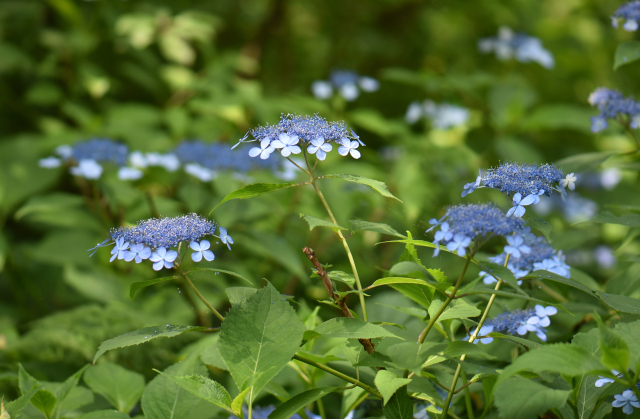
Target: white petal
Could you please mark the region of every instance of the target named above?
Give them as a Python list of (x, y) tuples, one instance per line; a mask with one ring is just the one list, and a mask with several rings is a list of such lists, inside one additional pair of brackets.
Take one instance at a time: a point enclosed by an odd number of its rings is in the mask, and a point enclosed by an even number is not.
[(204, 251), (210, 248), (210, 242), (207, 240), (202, 240), (200, 243), (200, 250)]
[(325, 141), (323, 137), (316, 137), (310, 141), (313, 146), (317, 147), (321, 147), (324, 143)]
[(153, 265), (153, 269), (156, 271), (158, 271), (162, 269), (164, 265), (164, 264), (163, 260), (162, 260), (155, 262)]
[(196, 252), (192, 253), (191, 257), (194, 262), (199, 262), (201, 261), (203, 256), (203, 252), (197, 251), (199, 252)]
[(265, 150), (261, 152), (260, 157), (261, 159), (265, 160), (269, 157), (273, 150), (271, 147), (270, 147)]
[(200, 246), (196, 241), (192, 241), (189, 246), (190, 246), (191, 249), (195, 251), (200, 251), (202, 250)]
[(535, 201), (538, 197), (538, 195), (537, 195), (532, 194), (527, 196), (520, 201), (520, 205), (524, 206), (525, 205), (530, 205), (535, 202)]
[(515, 217), (520, 218), (525, 214), (526, 210), (523, 206), (517, 206), (516, 208), (515, 206), (514, 215)]
[(514, 205), (516, 205), (521, 201), (522, 197), (520, 193), (515, 193), (513, 197), (513, 201)]
[(281, 151), (281, 155), (284, 157), (289, 157), (287, 156), (291, 155), (291, 149), (288, 147), (283, 147)]
[(320, 149), (320, 147), (313, 145), (309, 145), (307, 149), (307, 152), (311, 154), (313, 154)]
[(301, 149), (299, 146), (295, 145), (292, 145), (288, 147), (294, 155), (295, 154), (300, 154), (302, 150)]
[(551, 322), (550, 321), (549, 317), (544, 317), (540, 319), (539, 326), (545, 327), (549, 326)]
[(318, 149), (316, 156), (318, 160), (324, 161), (326, 157), (326, 153), (322, 149)]
[(332, 149), (332, 145), (328, 143), (325, 143), (320, 146), (320, 147), (323, 151), (328, 152), (330, 152)]
[(206, 251), (202, 252), (204, 257), (207, 261), (213, 261), (215, 258), (215, 256), (211, 250), (204, 250)]
[(254, 147), (249, 150), (249, 156), (252, 157), (257, 157), (262, 151), (262, 149), (258, 147)]
[(286, 144), (282, 141), (280, 140), (276, 140), (271, 143), (271, 147), (275, 148), (276, 149), (280, 149), (284, 147), (285, 147)]
[(270, 138), (266, 138), (262, 140), (261, 141), (260, 143), (261, 149), (265, 149), (268, 148), (271, 143), (271, 139)]
[(349, 148), (344, 146), (340, 146), (338, 150), (338, 153), (343, 156), (346, 156), (349, 152)]
[(518, 206), (515, 206), (508, 210), (508, 211), (506, 215), (509, 217), (510, 216), (514, 213), (517, 207)]
[(545, 308), (546, 313), (548, 316), (557, 314), (558, 311), (557, 308), (553, 307), (554, 306), (550, 306)]
[(169, 250), (164, 258), (164, 260), (168, 262), (172, 262), (177, 258), (178, 254), (176, 251), (172, 250)]
[(361, 153), (357, 150), (353, 149), (350, 152), (351, 156), (355, 159), (359, 159), (361, 157)]

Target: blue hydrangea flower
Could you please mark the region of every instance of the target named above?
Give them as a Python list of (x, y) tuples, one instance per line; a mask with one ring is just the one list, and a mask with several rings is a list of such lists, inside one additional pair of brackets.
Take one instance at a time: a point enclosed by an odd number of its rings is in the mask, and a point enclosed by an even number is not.
[(422, 104), (419, 102), (412, 102), (409, 106), (405, 115), (405, 119), (409, 124), (413, 124), (423, 117), (429, 119), (432, 127), (436, 129), (445, 130), (464, 125), (470, 119), (470, 111), (466, 108), (445, 103), (437, 104), (430, 100), (425, 100)]
[(176, 251), (172, 250), (167, 251), (165, 247), (160, 247), (150, 256), (150, 260), (155, 263), (153, 263), (153, 269), (157, 271), (161, 270), (163, 267), (169, 269), (173, 267), (178, 254)]
[(508, 27), (504, 26), (500, 28), (497, 36), (479, 39), (478, 48), (482, 53), (488, 53), (495, 52), (496, 57), (502, 61), (514, 58), (520, 62), (536, 62), (549, 70), (555, 66), (553, 55), (543, 47), (541, 41), (537, 38), (521, 34), (516, 34)]
[[(599, 379), (595, 381), (595, 386), (597, 387), (601, 387), (609, 383), (612, 383), (616, 380), (598, 375)], [(612, 375), (620, 377), (620, 378), (624, 376), (617, 370), (611, 370)]]
[(113, 262), (116, 258), (120, 260), (124, 259), (126, 254), (129, 247), (129, 241), (125, 242), (124, 238), (120, 238), (115, 240), (115, 245), (111, 252), (112, 256), (110, 259), (110, 262)]
[(70, 167), (69, 171), (72, 175), (86, 178), (92, 180), (99, 179), (102, 174), (104, 169), (99, 163), (94, 160), (90, 159), (84, 159), (80, 160), (77, 166)]
[[(479, 333), (478, 331), (478, 336), (485, 336), (494, 331), (494, 326), (485, 324), (481, 327)], [(484, 344), (488, 344), (492, 342), (493, 341), (493, 337), (484, 337), (486, 338), (476, 339), (472, 342), (475, 344), (479, 342)], [(475, 334), (475, 328), (471, 331), (471, 335)]]
[(615, 119), (620, 115), (626, 117), (629, 122), (633, 124), (632, 128), (638, 128), (636, 121), (638, 116), (640, 116), (640, 103), (636, 101), (631, 97), (625, 98), (619, 91), (602, 87), (600, 87), (590, 94), (588, 100), (591, 105), (597, 107), (600, 112), (598, 116), (591, 118), (592, 123), (591, 130), (595, 133), (600, 132), (608, 126), (606, 119)]
[(640, 20), (640, 1), (635, 0), (624, 4), (617, 9), (613, 16), (611, 16), (612, 26), (617, 28), (619, 24), (620, 19), (626, 20), (622, 27), (627, 31), (636, 31), (638, 28), (638, 23)]
[(466, 253), (466, 249), (471, 242), (471, 238), (460, 234), (455, 234), (450, 242), (446, 245), (448, 250), (451, 252), (457, 252), (459, 256), (465, 257)]
[(538, 195), (535, 194), (527, 195), (524, 199), (520, 193), (515, 193), (512, 200), (513, 204), (512, 208), (507, 211), (507, 216), (514, 216), (520, 218), (525, 214), (526, 210), (523, 206), (534, 204), (537, 198), (539, 201)]
[[(542, 341), (546, 341), (546, 332), (545, 327), (551, 323), (547, 317), (554, 314), (558, 311), (551, 307), (536, 306), (536, 308), (528, 308), (524, 310), (506, 311), (493, 318), (486, 321), (481, 329), (481, 333), (484, 327), (492, 327), (491, 331), (513, 335), (524, 335), (530, 332), (535, 332)], [(536, 314), (539, 310), (542, 315), (543, 310), (545, 315), (544, 321)], [(480, 343), (486, 343), (481, 340)]]
[(506, 238), (508, 245), (504, 247), (504, 252), (511, 255), (516, 258), (520, 258), (522, 254), (530, 253), (531, 248), (524, 243), (524, 239), (521, 235), (517, 235), (507, 236)]
[(127, 166), (119, 168), (117, 175), (120, 180), (137, 180), (143, 177), (143, 171), (133, 167), (125, 167)]
[(335, 88), (345, 100), (350, 101), (357, 99), (360, 93), (360, 89), (366, 92), (373, 92), (378, 90), (380, 85), (377, 79), (364, 76), (360, 76), (356, 73), (352, 71), (338, 70), (332, 70), (329, 81), (318, 80), (312, 83), (312, 92), (317, 99), (323, 100), (331, 97)]
[(150, 247), (143, 245), (145, 244), (137, 243), (139, 244), (134, 244), (130, 246), (129, 250), (124, 254), (124, 260), (128, 262), (135, 259), (135, 263), (141, 263), (142, 260), (149, 259), (151, 255), (151, 251)]
[(208, 261), (213, 261), (215, 258), (215, 256), (211, 250), (209, 250), (210, 246), (210, 242), (206, 240), (203, 240), (199, 243), (195, 241), (190, 243), (190, 248), (194, 251), (191, 256), (192, 260), (195, 262), (200, 262), (203, 258)]
[(634, 408), (640, 408), (640, 403), (637, 397), (631, 389), (626, 389), (622, 394), (618, 394), (614, 395), (615, 400), (611, 403), (613, 407), (622, 407), (622, 411), (626, 414), (629, 415), (633, 414)]
[[(281, 149), (281, 153), (284, 157), (288, 157), (292, 154), (298, 154), (304, 149), (311, 154), (315, 153), (321, 161), (326, 157), (326, 153), (333, 148), (330, 143), (341, 145), (339, 152), (342, 155), (350, 154), (355, 158), (361, 157), (359, 151), (355, 150), (358, 146), (364, 146), (357, 135), (342, 121), (336, 122), (329, 122), (318, 115), (304, 116), (289, 114), (283, 114), (278, 124), (261, 126), (252, 130), (239, 141), (233, 148), (244, 142), (259, 141), (261, 147), (253, 147), (248, 154), (252, 157), (259, 156), (263, 159), (267, 159), (275, 149)], [(248, 139), (250, 134), (254, 139)]]
[(482, 180), (482, 174), (480, 168), (479, 170), (479, 174), (477, 177), (475, 182), (468, 183), (464, 185), (464, 188), (462, 193), (461, 196), (464, 197), (469, 194), (473, 192), (479, 187), (480, 187)]
[(219, 226), (220, 241), (221, 239), (222, 243), (226, 244), (229, 250), (231, 250), (231, 246), (230, 245), (234, 243), (233, 239), (227, 233), (227, 232), (226, 228), (220, 227)]

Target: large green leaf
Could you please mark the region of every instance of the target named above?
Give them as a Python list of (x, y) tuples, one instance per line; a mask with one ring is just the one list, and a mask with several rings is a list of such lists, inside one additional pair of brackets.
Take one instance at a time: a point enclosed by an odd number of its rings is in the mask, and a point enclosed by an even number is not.
[(202, 399), (203, 399), (217, 406), (221, 407), (238, 416), (242, 414), (240, 409), (233, 411), (231, 406), (232, 402), (230, 395), (224, 387), (218, 383), (208, 378), (200, 375), (174, 376), (155, 370), (171, 381), (178, 385), (182, 388)]
[(626, 371), (629, 367), (630, 355), (628, 346), (623, 338), (617, 333), (604, 324), (599, 316), (595, 316), (598, 325), (601, 355), (601, 361), (603, 365), (610, 369), (613, 369), (619, 371)]
[(145, 387), (145, 381), (144, 376), (135, 372), (126, 369), (119, 365), (110, 363), (101, 363), (90, 368), (85, 372), (83, 378), (85, 383), (96, 393), (100, 394), (120, 412), (127, 413), (131, 411), (143, 394)]
[(429, 282), (425, 280), (413, 278), (395, 277), (387, 277), (376, 280), (373, 284), (365, 289), (369, 289), (385, 285), (408, 284), (412, 284), (424, 286), (436, 289), (442, 291), (444, 291), (451, 286), (449, 283), (435, 283)]
[[(442, 313), (438, 318), (438, 321), (442, 321), (452, 319), (466, 318), (479, 316), (482, 312), (478, 309), (470, 305), (460, 298), (456, 300), (452, 300)], [(437, 312), (443, 305), (443, 301), (436, 299), (434, 299), (429, 307), (428, 312), (431, 317), (435, 316)]]
[(413, 419), (413, 403), (407, 392), (407, 386), (399, 388), (395, 393), (383, 407), (383, 412), (386, 419)]
[(534, 381), (520, 377), (512, 377), (497, 387), (494, 392), (494, 399), (500, 413), (501, 417), (513, 419), (536, 419), (541, 414), (552, 408), (559, 408), (565, 404), (567, 399), (571, 393), (571, 391), (560, 390), (547, 387)]
[(115, 338), (103, 341), (94, 357), (93, 362), (94, 364), (101, 355), (110, 350), (145, 343), (153, 339), (164, 337), (174, 337), (187, 332), (207, 330), (205, 327), (189, 326), (160, 325), (156, 326), (148, 327), (123, 334)]
[(322, 178), (337, 178), (342, 179), (346, 181), (360, 184), (368, 186), (382, 195), (386, 197), (391, 198), (397, 200), (401, 202), (397, 197), (390, 193), (385, 183), (383, 182), (371, 179), (356, 175), (348, 174), (330, 174), (319, 177)]
[(400, 369), (407, 369), (412, 371), (419, 375), (421, 371), (422, 366), (429, 356), (428, 351), (437, 345), (442, 349), (446, 348), (446, 344), (438, 344), (431, 342), (427, 342), (421, 345), (419, 345), (414, 342), (404, 342), (390, 346), (385, 352), (391, 357), (393, 366)]
[(376, 375), (374, 382), (380, 393), (383, 397), (384, 404), (386, 405), (389, 401), (391, 397), (395, 394), (397, 390), (404, 386), (408, 385), (411, 381), (411, 379), (398, 377), (396, 374), (387, 370), (380, 370)]
[[(401, 339), (401, 338), (381, 326), (366, 322), (362, 320), (353, 318), (340, 317), (331, 319), (320, 324), (316, 328), (309, 332), (313, 332), (319, 335), (332, 338), (368, 339), (374, 338), (391, 337)], [(304, 334), (306, 338), (307, 333)]]
[(539, 231), (546, 238), (548, 242), (551, 242), (551, 233), (552, 229), (551, 225), (544, 221), (539, 219), (529, 218), (525, 218), (526, 225), (531, 227)]
[(330, 393), (340, 389), (337, 387), (322, 387), (305, 391), (295, 396), (278, 407), (269, 415), (269, 419), (287, 419), (293, 416), (297, 412), (306, 406)]
[(310, 231), (317, 227), (328, 227), (335, 231), (342, 230), (346, 230), (346, 228), (339, 226), (335, 224), (315, 217), (300, 213), (300, 218), (304, 219), (308, 223)]
[(566, 344), (553, 344), (551, 345), (546, 345), (528, 352), (520, 356), (510, 365), (504, 369), (502, 374), (498, 378), (496, 385), (498, 385), (510, 377), (522, 371), (530, 371), (535, 373), (546, 372), (559, 373), (571, 377), (591, 373), (604, 372), (608, 371), (600, 362), (597, 358), (584, 348), (578, 346)]
[(582, 291), (589, 294), (593, 295), (594, 291), (588, 288), (582, 284), (576, 281), (569, 278), (564, 277), (549, 271), (543, 270), (537, 270), (533, 272), (526, 275), (523, 279), (547, 279), (567, 285), (573, 287)]
[(16, 418), (21, 411), (28, 405), (31, 399), (42, 387), (39, 385), (35, 385), (31, 390), (25, 393), (23, 391), (23, 395), (17, 399), (10, 402), (7, 402), (5, 406), (6, 410), (12, 418)]
[(500, 333), (496, 332), (491, 332), (487, 336), (510, 340), (514, 342), (518, 343), (528, 348), (533, 349), (543, 346), (542, 344), (522, 338), (514, 336), (508, 335), (504, 335)]
[[(164, 375), (158, 375), (148, 384), (143, 394), (141, 401), (142, 408), (146, 419), (183, 419), (188, 417), (195, 404), (202, 400), (197, 396), (192, 394), (181, 387), (169, 379)], [(195, 374), (204, 376), (208, 371), (200, 359), (199, 354), (194, 352), (182, 361), (167, 368), (163, 371), (167, 375), (178, 376), (191, 375)]]
[(395, 236), (402, 238), (408, 238), (401, 234), (394, 229), (390, 226), (386, 224), (366, 221), (356, 220), (349, 220), (352, 227), (352, 231), (355, 232), (364, 230), (377, 232), (388, 235)]
[(149, 286), (164, 282), (169, 280), (178, 279), (181, 277), (177, 276), (172, 276), (170, 277), (165, 277), (152, 279), (150, 280), (135, 282), (130, 285), (129, 291), (129, 295), (132, 301), (136, 293), (140, 290)]
[(305, 183), (294, 183), (282, 183), (278, 184), (266, 183), (257, 183), (245, 186), (228, 194), (224, 199), (213, 208), (210, 213), (223, 203), (235, 199), (246, 199), (272, 192), (283, 189), (301, 185)]
[(616, 70), (620, 67), (640, 59), (640, 41), (625, 41), (627, 42), (620, 43), (617, 48), (615, 53), (614, 64), (613, 69)]
[(253, 388), (248, 395), (251, 404), (259, 392), (292, 358), (300, 345), (305, 327), (285, 298), (270, 283), (243, 302), (232, 307), (222, 325), (219, 343), (221, 355), (239, 389), (242, 391), (249, 387)]
[(596, 295), (612, 308), (618, 311), (635, 314), (640, 314), (640, 300), (631, 297), (620, 295), (605, 293), (599, 290), (594, 291)]
[(248, 287), (230, 287), (225, 290), (229, 299), (229, 301), (232, 305), (236, 305), (241, 303), (246, 302), (246, 299), (255, 294), (259, 289)]

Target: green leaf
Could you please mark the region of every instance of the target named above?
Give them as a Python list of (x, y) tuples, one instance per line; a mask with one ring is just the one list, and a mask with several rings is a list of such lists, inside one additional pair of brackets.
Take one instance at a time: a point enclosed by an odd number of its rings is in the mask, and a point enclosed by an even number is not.
[(222, 357), (239, 389), (243, 392), (245, 383), (253, 388), (249, 395), (249, 403), (252, 403), (259, 392), (271, 379), (277, 375), (292, 358), (300, 345), (305, 327), (285, 298), (270, 284), (259, 290), (244, 302), (232, 307), (222, 325), (219, 344)]
[(84, 406), (86, 406), (94, 402), (95, 398), (93, 392), (87, 388), (82, 386), (76, 386), (68, 394), (60, 405), (59, 409), (62, 413), (63, 417), (67, 411), (68, 412), (76, 410)]
[(241, 303), (246, 302), (246, 299), (255, 294), (259, 289), (248, 287), (230, 287), (225, 290), (229, 299), (229, 301), (232, 305), (236, 305)]
[[(463, 318), (476, 317), (482, 314), (480, 310), (470, 305), (461, 299), (455, 299), (457, 300), (452, 300), (442, 313), (438, 318), (438, 321), (442, 321), (452, 319), (459, 319)], [(434, 299), (429, 307), (428, 312), (431, 317), (434, 317), (443, 304), (443, 300)]]
[(640, 41), (627, 41), (618, 45), (615, 53), (614, 64), (613, 69), (616, 70), (620, 67), (640, 59)]
[(94, 365), (101, 355), (110, 350), (145, 343), (153, 339), (163, 337), (167, 338), (177, 336), (184, 333), (189, 332), (206, 330), (206, 327), (188, 326), (160, 325), (145, 328), (126, 333), (115, 338), (102, 342), (93, 360)]
[(533, 272), (526, 275), (523, 279), (547, 279), (567, 285), (573, 287), (591, 295), (593, 295), (595, 291), (588, 288), (582, 284), (569, 278), (566, 278), (555, 273), (544, 270), (537, 270)]
[(352, 231), (355, 232), (364, 230), (377, 232), (388, 235), (395, 236), (406, 239), (407, 237), (401, 234), (387, 224), (356, 220), (349, 220), (352, 227)]
[[(242, 410), (242, 406), (245, 399), (251, 388), (250, 386), (243, 391), (238, 394), (232, 401), (231, 406), (232, 411), (236, 417), (242, 417), (243, 415)], [(265, 391), (268, 391), (269, 384), (277, 384), (272, 381), (265, 386)]]
[(292, 182), (294, 183), (282, 183), (278, 184), (266, 183), (257, 183), (245, 186), (228, 194), (224, 199), (213, 208), (209, 214), (215, 210), (219, 206), (223, 203), (235, 199), (246, 199), (287, 188), (302, 185), (304, 184)]
[(350, 287), (351, 287), (352, 289), (355, 284), (355, 279), (353, 275), (342, 271), (331, 271), (326, 273), (331, 280), (342, 282), (346, 284)]
[(413, 278), (395, 277), (387, 277), (376, 280), (372, 285), (364, 289), (368, 290), (377, 287), (385, 285), (406, 284), (412, 284), (430, 287), (441, 291), (445, 291), (447, 289), (452, 286), (448, 283), (432, 283), (425, 280)]
[(448, 359), (460, 357), (460, 356), (465, 354), (470, 355), (479, 355), (489, 359), (495, 359), (496, 357), (487, 353), (479, 347), (480, 346), (466, 341), (456, 341), (448, 343), (444, 349), (440, 348), (436, 346), (425, 351), (428, 355), (435, 354), (440, 355)]
[[(198, 396), (192, 394), (181, 387), (169, 379), (164, 375), (157, 375), (147, 386), (143, 394), (141, 401), (142, 408), (146, 419), (184, 419), (188, 417), (194, 405), (201, 400)], [(191, 375), (195, 374), (200, 375), (205, 375), (209, 372), (201, 361), (198, 353), (194, 352), (182, 361), (167, 368), (163, 371), (167, 375), (178, 376)]]
[(497, 279), (501, 279), (506, 282), (512, 284), (516, 284), (517, 280), (511, 271), (506, 267), (500, 264), (495, 263), (486, 261), (480, 262), (473, 259), (472, 261), (477, 264), (478, 267), (492, 276)]
[(341, 389), (338, 387), (323, 387), (319, 388), (315, 388), (298, 394), (277, 408), (269, 415), (269, 419), (287, 419), (293, 416), (297, 412), (309, 404), (319, 399), (332, 392)]
[(543, 346), (542, 344), (525, 339), (514, 336), (508, 335), (504, 335), (500, 333), (496, 332), (490, 332), (487, 336), (510, 340), (514, 342), (518, 343), (528, 348), (533, 349)]
[(380, 303), (375, 303), (375, 304), (394, 309), (401, 312), (418, 318), (422, 320), (427, 316), (427, 312), (426, 310), (413, 307), (409, 307), (393, 306)]
[(335, 231), (342, 230), (346, 230), (346, 228), (337, 225), (327, 221), (311, 216), (300, 213), (300, 218), (304, 219), (308, 223), (310, 231), (317, 227), (329, 227)]
[(546, 301), (534, 298), (526, 294), (518, 294), (506, 291), (500, 290), (495, 290), (494, 288), (486, 287), (479, 287), (470, 291), (466, 291), (465, 294), (472, 295), (489, 294), (494, 294), (498, 296), (521, 299), (538, 303), (544, 305), (552, 305), (563, 310), (568, 313), (570, 312), (560, 304), (553, 304)]
[(608, 371), (600, 362), (597, 358), (584, 348), (573, 345), (565, 344), (553, 344), (540, 347), (521, 355), (510, 365), (506, 367), (498, 378), (496, 386), (503, 382), (508, 378), (522, 371), (530, 371), (535, 373), (546, 372), (559, 373), (570, 377), (600, 372), (604, 372)]
[[(58, 401), (54, 394), (47, 390), (41, 389), (31, 396), (30, 401), (33, 406), (44, 414), (46, 418), (51, 418), (54, 413), (55, 408)], [(19, 369), (18, 374), (18, 381), (21, 392), (26, 395), (31, 393), (36, 388), (40, 388), (43, 386), (23, 368), (21, 364), (18, 364)]]
[[(407, 243), (403, 252), (399, 258), (398, 262), (408, 261), (413, 262), (417, 264), (423, 268), (426, 269), (418, 257), (417, 252), (414, 245), (410, 243)], [(413, 241), (413, 239), (410, 231), (406, 231), (407, 235), (409, 241)]]
[(634, 298), (621, 295), (617, 295), (613, 294), (605, 293), (599, 290), (593, 292), (600, 298), (608, 305), (612, 308), (618, 311), (635, 314), (640, 314), (640, 300)]
[(438, 344), (431, 342), (427, 342), (422, 345), (419, 345), (414, 342), (405, 342), (393, 345), (387, 348), (386, 352), (392, 361), (392, 365), (399, 369), (407, 369), (412, 371), (419, 375), (421, 371), (422, 366), (429, 356), (428, 351), (435, 346), (439, 345), (439, 348), (443, 349), (447, 346), (445, 344)]
[(526, 224), (534, 229), (538, 230), (546, 238), (549, 243), (551, 243), (551, 233), (552, 229), (551, 225), (544, 221), (540, 219), (529, 218), (525, 218)]
[(130, 412), (143, 394), (145, 387), (145, 379), (141, 374), (128, 370), (119, 365), (110, 363), (102, 363), (89, 368), (84, 374), (84, 382), (96, 393), (101, 395), (119, 411), (126, 413)]
[(85, 371), (90, 365), (86, 365), (66, 379), (54, 392), (55, 396), (59, 403), (56, 408), (59, 410), (61, 405), (65, 400), (65, 399), (70, 393), (77, 385), (80, 378)]
[(407, 277), (424, 279), (429, 277), (430, 275), (427, 269), (415, 262), (411, 261), (400, 261), (392, 266), (389, 271), (389, 275), (395, 277)]
[(605, 223), (610, 224), (617, 224), (632, 227), (636, 227), (640, 226), (640, 214), (631, 214), (623, 215), (619, 216), (619, 217), (608, 211), (605, 211), (588, 220), (584, 221), (585, 222)]
[(383, 407), (383, 412), (386, 419), (413, 419), (413, 404), (411, 399), (407, 393), (407, 386), (399, 388), (390, 399)]
[(230, 275), (239, 278), (248, 283), (252, 285), (254, 284), (252, 281), (237, 273), (232, 271), (220, 269), (203, 267), (201, 268), (195, 268), (191, 269), (188, 273), (192, 272), (193, 271), (208, 271)]
[(564, 405), (572, 391), (567, 391), (550, 388), (531, 380), (520, 377), (513, 377), (495, 388), (494, 393), (494, 397), (495, 403), (498, 408), (501, 417), (513, 419), (534, 419), (539, 417), (543, 413), (552, 408), (559, 408)]
[(628, 370), (630, 358), (629, 349), (625, 341), (620, 335), (609, 328), (603, 323), (599, 315), (596, 312), (595, 318), (598, 325), (599, 333), (599, 345), (601, 352), (601, 361), (607, 368), (619, 371), (624, 371)]
[(356, 175), (348, 174), (328, 174), (319, 178), (337, 178), (342, 179), (346, 181), (360, 184), (368, 186), (382, 195), (386, 197), (394, 199), (403, 202), (390, 193), (385, 183), (375, 180)]
[(101, 410), (88, 413), (84, 414), (76, 419), (130, 419), (130, 416), (121, 412), (110, 409), (108, 410)]
[(224, 387), (218, 383), (208, 378), (201, 375), (175, 376), (163, 373), (154, 369), (157, 372), (189, 392), (217, 406), (225, 409), (234, 414), (239, 412), (233, 412), (231, 406), (232, 401), (230, 395)]
[(36, 393), (42, 389), (42, 386), (36, 384), (31, 390), (27, 392), (23, 392), (23, 395), (17, 399), (10, 402), (6, 403), (5, 407), (11, 418), (16, 418), (21, 411), (27, 406), (32, 398)]
[(170, 280), (179, 278), (179, 276), (173, 276), (169, 277), (165, 277), (148, 280), (145, 281), (135, 282), (130, 285), (129, 294), (132, 301), (136, 293), (140, 290), (149, 286), (164, 282)]
[(558, 161), (555, 164), (562, 168), (566, 172), (582, 172), (591, 170), (596, 168), (615, 153), (609, 152), (591, 152), (589, 153), (578, 154)]
[(331, 319), (322, 323), (316, 327), (313, 331), (320, 335), (327, 337), (334, 338), (367, 339), (389, 337), (403, 339), (381, 326), (366, 322), (360, 319), (340, 317)]
[(397, 390), (404, 386), (408, 385), (411, 381), (411, 379), (405, 378), (400, 378), (392, 372), (385, 370), (380, 370), (376, 375), (374, 382), (380, 393), (383, 397), (384, 405), (388, 403), (391, 397), (395, 394)]

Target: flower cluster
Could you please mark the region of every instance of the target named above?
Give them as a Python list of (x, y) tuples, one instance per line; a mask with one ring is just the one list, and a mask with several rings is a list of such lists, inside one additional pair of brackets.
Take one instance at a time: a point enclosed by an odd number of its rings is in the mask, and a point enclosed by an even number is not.
[(56, 149), (56, 153), (59, 157), (50, 156), (39, 161), (40, 167), (49, 168), (55, 168), (60, 166), (64, 163), (69, 164), (71, 174), (89, 179), (96, 179), (100, 178), (103, 172), (104, 168), (100, 163), (109, 163), (113, 164), (119, 168), (118, 176), (122, 179), (137, 179), (143, 175), (140, 171), (132, 167), (125, 167), (129, 153), (128, 147), (122, 143), (102, 138), (94, 138), (89, 140), (76, 143), (72, 146), (66, 145), (60, 146)]
[[(545, 307), (541, 305), (536, 305), (535, 307), (524, 310), (506, 311), (493, 318), (486, 321), (479, 331), (478, 336), (485, 336), (492, 332), (496, 332), (513, 335), (524, 335), (530, 332), (535, 332), (540, 340), (547, 341), (546, 329), (551, 323), (549, 317), (557, 313), (557, 309), (552, 306)], [(474, 341), (474, 343), (479, 342), (485, 344), (492, 343), (493, 337), (484, 337)], [(475, 328), (471, 333), (475, 333)]]
[[(144, 220), (131, 227), (122, 227), (110, 230), (108, 239), (91, 250), (114, 243), (115, 245), (111, 252), (112, 256), (110, 262), (116, 259), (140, 263), (147, 258), (153, 262), (153, 269), (157, 271), (163, 268), (171, 269), (178, 256), (178, 252), (170, 248), (179, 246), (183, 242), (189, 243), (189, 247), (193, 250), (191, 257), (194, 262), (200, 262), (203, 258), (208, 261), (214, 260), (215, 256), (210, 249), (210, 242), (201, 238), (209, 235), (219, 238), (231, 250), (232, 239), (225, 228), (216, 226), (217, 224), (196, 214), (190, 214), (179, 217)], [(220, 235), (214, 234), (217, 228)]]
[(260, 146), (249, 149), (249, 157), (259, 157), (265, 161), (275, 150), (279, 150), (283, 157), (288, 157), (293, 154), (299, 154), (303, 151), (299, 145), (306, 145), (306, 153), (315, 154), (318, 160), (324, 160), (333, 147), (332, 143), (339, 145), (338, 153), (343, 156), (350, 154), (353, 158), (359, 159), (360, 153), (357, 149), (360, 145), (365, 146), (352, 129), (348, 128), (344, 122), (329, 122), (318, 115), (304, 116), (289, 114), (283, 114), (278, 124), (261, 126), (250, 131), (253, 140), (247, 140), (249, 133), (234, 147), (243, 142), (258, 141)]
[(497, 36), (480, 39), (478, 43), (478, 49), (483, 53), (495, 52), (496, 57), (501, 61), (513, 58), (520, 62), (536, 62), (548, 69), (554, 68), (554, 57), (548, 50), (544, 49), (539, 39), (522, 34), (516, 34), (509, 28), (504, 26), (500, 28)]
[(634, 0), (636, 1), (631, 1), (619, 7), (611, 18), (612, 24), (613, 27), (617, 28), (619, 24), (620, 19), (626, 20), (622, 27), (627, 31), (636, 31), (638, 28), (638, 23), (640, 20), (640, 0)]
[(341, 70), (335, 70), (331, 72), (329, 81), (318, 80), (312, 83), (311, 89), (316, 98), (322, 100), (330, 98), (333, 94), (334, 87), (346, 101), (351, 101), (356, 100), (360, 93), (360, 89), (366, 92), (373, 92), (379, 90), (379, 82), (374, 78), (363, 76), (359, 76), (356, 72)]
[(546, 164), (542, 165), (530, 164), (502, 163), (497, 167), (488, 169), (484, 175), (480, 172), (475, 182), (466, 184), (461, 195), (465, 196), (480, 188), (484, 187), (497, 189), (512, 197), (513, 207), (508, 211), (508, 216), (522, 217), (525, 212), (525, 206), (539, 203), (541, 194), (550, 196), (553, 191), (559, 192), (564, 199), (566, 195), (566, 188), (574, 191), (577, 178), (573, 172), (565, 176), (564, 172), (553, 164)]
[[(612, 403), (612, 407), (622, 407), (622, 411), (627, 415), (632, 415), (634, 408), (640, 408), (640, 402), (631, 389), (628, 389), (619, 394), (614, 395), (614, 400)], [(599, 376), (601, 378), (595, 381), (595, 387), (601, 387), (606, 384), (615, 382), (615, 380), (607, 377)], [(619, 378), (623, 378), (624, 374), (612, 369), (611, 374)], [(636, 387), (640, 390), (640, 383), (636, 383)]]
[(591, 117), (591, 130), (595, 133), (602, 131), (608, 127), (607, 119), (613, 119), (620, 115), (626, 115), (629, 120), (630, 127), (635, 129), (640, 127), (640, 103), (636, 101), (631, 97), (625, 98), (622, 93), (616, 90), (601, 87), (592, 92), (588, 99), (590, 104), (597, 107), (601, 114)]
[(463, 107), (447, 104), (446, 103), (439, 105), (430, 100), (426, 100), (422, 103), (418, 102), (412, 102), (409, 106), (405, 115), (405, 120), (410, 124), (417, 122), (420, 118), (425, 117), (429, 119), (434, 128), (445, 130), (454, 127), (460, 126), (464, 124), (469, 120), (470, 114), (469, 110)]
[(519, 231), (523, 228), (523, 221), (518, 218), (507, 216), (493, 204), (465, 204), (450, 207), (440, 220), (433, 219), (429, 221), (433, 226), (427, 232), (440, 225), (440, 230), (436, 232), (434, 242), (435, 246), (434, 257), (439, 254), (439, 246), (442, 242), (451, 253), (455, 251), (461, 256), (465, 256), (468, 246), (477, 239), (488, 235), (507, 236)]

